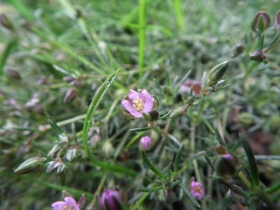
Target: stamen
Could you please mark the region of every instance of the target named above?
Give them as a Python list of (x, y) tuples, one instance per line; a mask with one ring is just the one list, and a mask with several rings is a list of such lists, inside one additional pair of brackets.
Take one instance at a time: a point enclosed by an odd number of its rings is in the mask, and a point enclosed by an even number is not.
[(133, 99), (133, 109), (134, 107), (137, 111), (141, 112), (143, 110), (144, 106), (144, 104), (141, 98), (137, 97), (134, 101)]

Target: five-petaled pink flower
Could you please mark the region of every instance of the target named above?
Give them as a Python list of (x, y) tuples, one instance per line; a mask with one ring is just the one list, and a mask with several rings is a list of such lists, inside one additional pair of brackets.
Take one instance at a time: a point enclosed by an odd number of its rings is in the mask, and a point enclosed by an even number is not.
[(72, 197), (66, 197), (65, 196), (64, 201), (59, 201), (52, 204), (52, 206), (53, 210), (80, 210), (80, 208), (78, 204), (76, 202)]
[(148, 150), (152, 144), (152, 140), (149, 136), (145, 136), (141, 138), (140, 143), (141, 141), (141, 146), (143, 150)]
[(142, 116), (142, 112), (147, 113), (151, 111), (152, 111), (153, 107), (154, 98), (144, 89), (142, 90), (138, 90), (138, 92), (135, 91), (131, 89), (128, 95), (123, 99), (122, 104), (127, 111), (133, 116), (137, 118), (141, 118)]
[(202, 184), (200, 182), (192, 181), (191, 184), (191, 188), (190, 193), (191, 191), (192, 196), (199, 200), (201, 200), (203, 198), (204, 194), (204, 188)]

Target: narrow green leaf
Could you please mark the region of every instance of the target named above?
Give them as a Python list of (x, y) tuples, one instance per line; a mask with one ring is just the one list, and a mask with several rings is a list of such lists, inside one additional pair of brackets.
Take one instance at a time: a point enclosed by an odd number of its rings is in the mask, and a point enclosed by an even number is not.
[(168, 113), (160, 117), (159, 118), (159, 119), (163, 119), (169, 116), (172, 111), (171, 109)]
[(144, 152), (143, 151), (142, 149), (141, 151), (141, 155), (143, 160), (147, 166), (151, 170), (158, 176), (162, 179), (164, 179), (164, 175), (148, 160)]
[(177, 93), (174, 95), (177, 95), (181, 85), (182, 85), (183, 81), (184, 83), (185, 81), (189, 76), (192, 71), (190, 69), (186, 74), (179, 82), (178, 84), (177, 82), (175, 88), (174, 86), (175, 91), (173, 92)]
[(61, 142), (68, 142), (68, 138), (66, 134), (56, 123), (52, 118), (46, 111), (45, 113), (46, 117), (47, 115), (48, 121), (53, 131), (57, 134), (60, 141)]
[(139, 191), (146, 192), (150, 192), (148, 193), (155, 192), (156, 192), (164, 188), (163, 187), (162, 185), (160, 186), (149, 188), (139, 188)]
[(144, 127), (142, 128), (138, 128), (130, 129), (130, 131), (140, 132), (145, 131), (151, 130), (153, 128), (149, 127)]
[(200, 208), (200, 205), (197, 201), (191, 194), (189, 190), (181, 183), (179, 185), (181, 188), (186, 194), (190, 199), (196, 207)]
[(135, 172), (125, 167), (118, 165), (109, 163), (106, 161), (100, 161), (95, 158), (90, 151), (89, 147), (88, 146), (88, 132), (91, 125), (92, 120), (96, 110), (100, 102), (102, 101), (103, 97), (107, 91), (114, 80), (119, 70), (117, 70), (106, 79), (102, 85), (101, 85), (93, 99), (86, 114), (85, 120), (84, 123), (82, 135), (83, 145), (86, 150), (86, 151), (92, 162), (93, 163), (98, 166), (105, 170), (117, 172), (129, 175), (134, 177), (136, 174)]
[(214, 172), (215, 170), (215, 168), (211, 161), (205, 151), (205, 158), (208, 164), (213, 170)]
[(178, 151), (175, 158), (174, 168), (174, 172), (177, 173), (179, 168), (180, 159), (181, 159), (185, 144), (182, 144), (182, 145)]
[(19, 0), (10, 0), (8, 1), (18, 12), (19, 13), (26, 19), (31, 22), (34, 21), (34, 17), (33, 14), (28, 7), (24, 2), (25, 1)]
[(0, 75), (4, 74), (3, 73), (3, 69), (5, 65), (7, 59), (12, 49), (17, 43), (17, 41), (15, 40), (11, 40), (13, 41), (10, 41), (7, 45), (5, 49), (2, 53), (2, 56), (0, 58)]
[(240, 138), (242, 142), (243, 146), (244, 149), (247, 157), (250, 169), (250, 171), (252, 175), (252, 187), (259, 186), (259, 174), (255, 158), (249, 145), (242, 134), (240, 134)]
[(277, 191), (280, 190), (280, 181), (279, 183), (270, 188), (266, 189), (266, 193), (272, 193)]
[(200, 119), (201, 119), (212, 133), (215, 134), (215, 131), (211, 125), (205, 118), (201, 117)]

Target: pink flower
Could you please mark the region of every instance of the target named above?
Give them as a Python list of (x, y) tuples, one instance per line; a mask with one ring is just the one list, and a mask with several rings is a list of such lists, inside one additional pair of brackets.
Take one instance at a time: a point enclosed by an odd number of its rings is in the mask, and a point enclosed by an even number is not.
[(142, 149), (144, 150), (148, 150), (151, 145), (152, 145), (152, 141), (150, 137), (149, 136), (145, 136), (143, 137), (142, 137), (140, 141)]
[(122, 102), (122, 104), (127, 111), (133, 116), (137, 118), (141, 118), (142, 116), (142, 112), (146, 112), (145, 113), (152, 111), (154, 99), (153, 98), (145, 89), (136, 91), (130, 89), (130, 91), (129, 93)]
[(121, 209), (120, 206), (122, 202), (121, 200), (122, 200), (120, 195), (117, 191), (108, 189), (106, 189), (102, 194), (100, 201), (100, 204), (101, 210), (117, 210)]
[(204, 188), (202, 184), (198, 182), (194, 181), (192, 181), (191, 184), (191, 188), (190, 193), (191, 191), (192, 196), (199, 200), (201, 200), (203, 198), (204, 194)]
[(76, 202), (72, 197), (65, 197), (64, 200), (66, 201), (59, 201), (52, 204), (52, 206), (53, 210), (80, 210), (80, 208), (78, 204)]

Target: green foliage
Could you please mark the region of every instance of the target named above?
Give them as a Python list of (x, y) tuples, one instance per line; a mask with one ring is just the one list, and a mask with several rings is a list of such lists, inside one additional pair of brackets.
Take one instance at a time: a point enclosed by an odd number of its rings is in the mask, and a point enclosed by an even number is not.
[[(235, 202), (252, 210), (264, 205), (276, 210), (279, 205), (280, 114), (279, 93), (280, 89), (279, 28), (279, 13), (276, 1), (248, 1), (243, 2), (204, 0), (199, 1), (179, 0), (170, 1), (154, 0), (124, 1), (104, 1), (70, 0), (44, 1), (11, 0), (1, 2), (0, 19), (0, 150), (1, 157), (0, 170), (1, 195), (0, 209), (48, 209), (52, 203), (62, 200), (61, 191), (66, 190), (77, 200), (84, 193), (86, 200), (85, 209), (98, 209), (98, 197), (105, 188), (116, 189), (121, 193), (123, 209), (210, 209), (227, 209)], [(146, 89), (153, 97), (153, 110), (138, 119), (122, 107), (122, 99), (129, 93), (129, 89)], [(220, 151), (234, 155), (238, 165), (230, 175), (215, 172), (218, 164), (221, 171), (225, 163), (219, 165)], [(191, 182), (193, 177), (205, 187), (205, 195), (199, 202), (191, 193)], [(151, 150), (143, 152), (139, 142), (142, 136), (150, 136), (153, 142)], [(260, 8), (270, 17), (270, 21), (260, 12)], [(238, 141), (240, 133), (245, 135)]]

